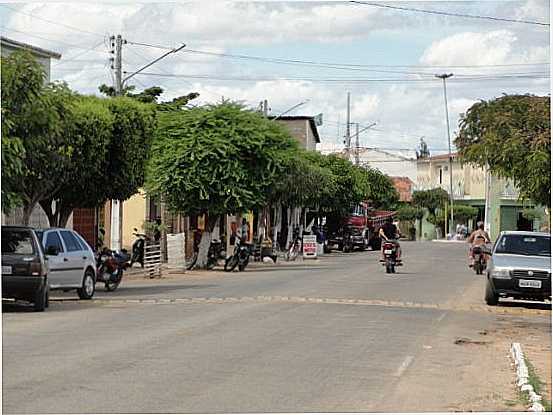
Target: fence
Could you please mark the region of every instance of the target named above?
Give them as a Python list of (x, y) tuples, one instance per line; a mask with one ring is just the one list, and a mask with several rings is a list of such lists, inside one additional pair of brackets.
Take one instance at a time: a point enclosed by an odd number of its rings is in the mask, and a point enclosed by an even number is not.
[(144, 249), (144, 266), (146, 273), (150, 278), (159, 277), (161, 276), (161, 244), (147, 244)]

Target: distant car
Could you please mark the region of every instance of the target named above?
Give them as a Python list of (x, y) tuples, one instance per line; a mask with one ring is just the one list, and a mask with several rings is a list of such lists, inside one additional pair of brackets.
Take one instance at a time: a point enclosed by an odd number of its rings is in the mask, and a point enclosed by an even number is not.
[(2, 297), (27, 301), (34, 304), (34, 311), (43, 311), (48, 306), (49, 298), (48, 273), (47, 261), (37, 234), (32, 228), (20, 226), (2, 226), (1, 230), (2, 288)]
[(508, 231), (500, 234), (493, 248), (491, 258), (486, 269), (487, 281), (485, 296), (485, 300), (488, 305), (497, 305), (500, 297), (512, 297), (516, 299), (522, 299), (543, 301), (551, 298), (551, 234), (534, 232)]
[(96, 273), (96, 262), (93, 250), (83, 238), (76, 232), (70, 229), (54, 228), (36, 230), (36, 232), (46, 255), (48, 262), (48, 281), (50, 290), (61, 290), (65, 291), (76, 290), (80, 299), (91, 299), (95, 293)]

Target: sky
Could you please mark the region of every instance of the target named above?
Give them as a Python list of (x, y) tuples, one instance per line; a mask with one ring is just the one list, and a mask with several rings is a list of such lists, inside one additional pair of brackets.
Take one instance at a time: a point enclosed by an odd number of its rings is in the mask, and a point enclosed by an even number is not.
[[(61, 53), (61, 60), (52, 62), (52, 80), (66, 81), (71, 88), (85, 94), (97, 94), (100, 83), (113, 84), (113, 72), (110, 68), (110, 36), (120, 34), (127, 42), (123, 48), (123, 70), (131, 73), (173, 48), (186, 44), (184, 49), (167, 57), (127, 82), (140, 90), (154, 85), (164, 88), (163, 100), (195, 92), (201, 95), (193, 104), (221, 102), (222, 97), (256, 108), (266, 98), (272, 115), (278, 115), (300, 103), (304, 103), (287, 115), (323, 115), (323, 125), (319, 128), (322, 146), (327, 149), (342, 147), (346, 129), (347, 92), (351, 93), (351, 122), (360, 124), (360, 129), (375, 124), (360, 134), (360, 146), (391, 150), (414, 149), (423, 136), (433, 154), (445, 153), (448, 149), (443, 84), (434, 74), (453, 73), (447, 81), (448, 110), (453, 140), (458, 128), (460, 115), (474, 103), (508, 94), (550, 95), (550, 29), (545, 25), (440, 15), (348, 2), (143, 2), (1, 3), (0, 14), (2, 35)], [(548, 0), (519, 1), (381, 1), (379, 5), (549, 23), (550, 13)]]

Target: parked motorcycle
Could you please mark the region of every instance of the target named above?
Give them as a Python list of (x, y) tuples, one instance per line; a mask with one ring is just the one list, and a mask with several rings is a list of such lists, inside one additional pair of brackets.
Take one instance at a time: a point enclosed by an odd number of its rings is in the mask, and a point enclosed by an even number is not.
[(300, 229), (298, 225), (293, 229), (292, 240), (289, 246), (284, 255), (284, 259), (287, 261), (293, 261), (297, 258), (301, 251), (302, 247), (302, 239), (300, 235)]
[(123, 276), (123, 271), (131, 265), (129, 263), (130, 257), (125, 249), (121, 250), (121, 252), (112, 251), (105, 247), (97, 256), (97, 282), (103, 282), (105, 285), (106, 291), (113, 291), (118, 287), (122, 280)]
[(134, 242), (132, 246), (132, 256), (130, 262), (130, 268), (135, 262), (140, 263), (141, 267), (144, 268), (144, 256), (145, 244), (148, 239), (147, 235), (138, 232), (138, 228), (134, 228), (133, 235), (137, 238)]
[(486, 255), (487, 251), (485, 245), (476, 245), (472, 247), (472, 253), (474, 261), (473, 266), (474, 271), (478, 275), (482, 275), (487, 266), (487, 259)]
[[(211, 241), (207, 256), (207, 269), (211, 270), (218, 264), (220, 259), (224, 259), (226, 256), (226, 254), (222, 240), (215, 239)], [(186, 269), (189, 270), (193, 269), (197, 262), (199, 250), (199, 242), (196, 244), (195, 242), (193, 255), (187, 262)]]
[(382, 264), (386, 266), (386, 273), (395, 273), (395, 267), (399, 264), (397, 258), (397, 246), (394, 242), (388, 241), (383, 241), (384, 247), (383, 246), (384, 252), (384, 261), (381, 260)]
[(234, 253), (225, 260), (224, 270), (228, 272), (232, 271), (238, 266), (239, 271), (244, 271), (249, 262), (249, 258), (251, 254), (250, 246), (245, 242), (244, 242), (238, 238), (234, 246)]

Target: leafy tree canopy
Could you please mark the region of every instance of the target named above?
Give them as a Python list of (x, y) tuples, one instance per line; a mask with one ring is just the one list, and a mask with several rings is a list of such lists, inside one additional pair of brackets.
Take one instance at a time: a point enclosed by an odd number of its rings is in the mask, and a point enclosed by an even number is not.
[(435, 215), (437, 209), (443, 206), (445, 202), (449, 199), (449, 195), (444, 189), (440, 188), (436, 188), (434, 189), (418, 191), (414, 191), (412, 199), (415, 206), (427, 208), (431, 215)]
[(459, 134), (455, 142), (462, 160), (482, 167), (489, 166), (491, 172), (499, 176), (512, 179), (519, 190), (521, 197), (529, 199), (545, 206), (551, 206), (550, 137), (550, 97), (541, 97), (529, 95), (507, 95), (490, 101), (482, 101), (475, 104), (461, 117)]
[(267, 119), (255, 112), (247, 110), (235, 103), (225, 103), (218, 105), (194, 108), (186, 111), (175, 111), (159, 112), (159, 123), (147, 172), (147, 189), (153, 194), (162, 196), (172, 210), (191, 215), (207, 213), (210, 217), (226, 213), (240, 213), (266, 203), (276, 179), (283, 173), (282, 158), (284, 153), (297, 149), (297, 144), (280, 125)]
[(388, 176), (376, 169), (368, 167), (369, 168), (364, 168), (367, 179), (369, 192), (368, 193), (367, 198), (376, 209), (391, 209), (399, 202), (399, 195), (392, 182), (389, 176)]
[(453, 217), (457, 220), (463, 222), (469, 219), (475, 219), (478, 215), (478, 208), (466, 205), (454, 204), (453, 207)]
[(397, 218), (401, 221), (410, 221), (419, 220), (423, 218), (424, 212), (423, 208), (415, 206), (405, 205), (399, 208), (397, 212)]
[[(132, 93), (136, 88), (134, 85), (124, 86), (120, 95), (135, 99), (143, 103), (158, 104), (158, 100), (164, 91), (161, 87), (157, 86), (149, 87), (138, 93)], [(199, 93), (194, 92), (186, 95), (175, 98), (173, 100), (160, 103), (158, 110), (167, 110), (178, 109), (188, 104), (188, 102), (199, 97)], [(100, 92), (109, 97), (115, 97), (116, 95), (115, 87), (103, 84), (98, 87)]]

